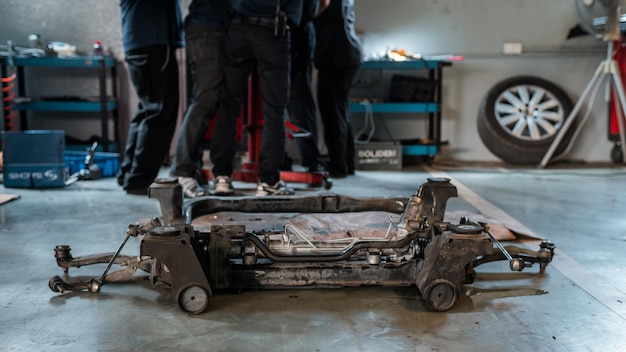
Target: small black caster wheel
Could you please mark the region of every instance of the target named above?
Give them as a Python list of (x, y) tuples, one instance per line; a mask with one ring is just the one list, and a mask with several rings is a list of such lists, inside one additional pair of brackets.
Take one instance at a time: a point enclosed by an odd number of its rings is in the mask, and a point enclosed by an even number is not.
[(622, 151), (621, 144), (622, 143), (618, 142), (616, 143), (615, 143), (611, 151), (611, 160), (616, 164), (622, 164), (624, 161), (624, 156)]

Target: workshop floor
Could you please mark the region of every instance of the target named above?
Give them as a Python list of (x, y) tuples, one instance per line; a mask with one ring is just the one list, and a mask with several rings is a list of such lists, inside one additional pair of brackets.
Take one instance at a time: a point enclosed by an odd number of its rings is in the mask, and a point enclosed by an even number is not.
[[(366, 287), (338, 289), (246, 291), (239, 294), (221, 293), (210, 298), (210, 310), (202, 315), (184, 315), (170, 299), (167, 290), (151, 287), (143, 274), (130, 283), (105, 285), (99, 295), (85, 292), (58, 294), (48, 288), (49, 277), (63, 274), (54, 261), (54, 247), (59, 244), (70, 244), (74, 257), (117, 250), (129, 224), (161, 214), (156, 200), (124, 194), (113, 178), (79, 182), (63, 189), (29, 190), (0, 188), (0, 194), (20, 195), (20, 199), (0, 205), (0, 351), (430, 351), (623, 351), (626, 345), (626, 186), (626, 168), (612, 165), (551, 167), (545, 170), (530, 168), (507, 168), (501, 165), (436, 164), (431, 167), (416, 167), (400, 172), (358, 171), (355, 176), (334, 181), (332, 192), (354, 196), (410, 196), (430, 176), (449, 177), (459, 190), (459, 197), (448, 202), (448, 210), (467, 210), (554, 241), (557, 253), (543, 278), (536, 277), (537, 267), (518, 273), (509, 273), (507, 264), (502, 262), (479, 267), (476, 283), (467, 286), (459, 302), (447, 313), (429, 311), (415, 288)], [(70, 270), (72, 275), (100, 276), (104, 265)], [(122, 254), (138, 254), (138, 245), (132, 237)], [(525, 238), (520, 244), (536, 250), (538, 241)], [(299, 193), (316, 193), (322, 189), (299, 189)]]

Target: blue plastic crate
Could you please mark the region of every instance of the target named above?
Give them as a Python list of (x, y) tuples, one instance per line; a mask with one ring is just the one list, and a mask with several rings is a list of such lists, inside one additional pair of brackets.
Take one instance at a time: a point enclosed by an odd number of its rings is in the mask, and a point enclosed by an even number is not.
[[(117, 153), (95, 152), (94, 157), (94, 163), (98, 165), (102, 173), (102, 177), (111, 177), (116, 175), (119, 169), (119, 156)], [(64, 154), (65, 166), (68, 170), (68, 175), (71, 175), (85, 168), (85, 159), (88, 153), (79, 151), (68, 151), (66, 150)]]

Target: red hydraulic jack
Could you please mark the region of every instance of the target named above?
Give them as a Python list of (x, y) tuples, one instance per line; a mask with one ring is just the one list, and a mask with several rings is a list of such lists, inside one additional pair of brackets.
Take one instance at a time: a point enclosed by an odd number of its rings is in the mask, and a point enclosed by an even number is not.
[[(241, 169), (233, 170), (232, 179), (234, 181), (249, 182), (256, 183), (258, 179), (260, 150), (261, 148), (263, 121), (264, 122), (262, 97), (260, 91), (258, 76), (255, 74), (249, 78), (247, 103), (243, 106), (241, 123), (245, 125), (245, 132), (247, 132), (247, 160), (242, 163)], [(312, 187), (323, 187), (328, 190), (332, 187), (332, 182), (327, 172), (303, 172), (287, 170), (280, 170), (280, 177), (283, 182), (290, 183), (299, 183), (306, 184)], [(309, 138), (311, 134), (288, 121), (286, 123), (287, 137), (291, 139), (296, 138)], [(213, 178), (212, 173), (208, 177)]]

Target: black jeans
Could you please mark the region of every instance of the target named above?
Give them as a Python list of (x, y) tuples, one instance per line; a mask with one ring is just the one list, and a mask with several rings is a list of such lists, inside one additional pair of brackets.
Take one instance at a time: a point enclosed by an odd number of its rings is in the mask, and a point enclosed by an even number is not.
[(320, 162), (320, 153), (318, 147), (317, 118), (317, 107), (313, 95), (311, 84), (311, 80), (313, 64), (312, 59), (312, 52), (315, 42), (315, 32), (312, 22), (296, 28), (292, 31), (292, 43), (293, 48), (292, 52), (290, 98), (288, 108), (290, 121), (301, 128), (311, 132), (311, 138), (297, 138), (296, 142), (300, 155), (302, 165), (314, 171)]
[(219, 96), (222, 83), (223, 48), (224, 33), (220, 30), (206, 28), (188, 23), (185, 29), (186, 46), (187, 58), (189, 62), (193, 87), (192, 92), (192, 99), (183, 119), (177, 141), (171, 174), (175, 176), (195, 177), (202, 165), (200, 146), (207, 130), (211, 119), (216, 115), (219, 105)]
[(128, 51), (126, 57), (130, 78), (134, 86), (139, 100), (135, 114), (130, 122), (124, 155), (118, 180), (125, 190), (147, 188), (155, 178), (168, 153), (171, 140), (176, 127), (179, 99), (178, 69), (175, 48), (167, 46), (151, 46)]
[(318, 105), (324, 129), (324, 138), (328, 151), (329, 162), (328, 169), (331, 176), (343, 176), (354, 173), (355, 165), (355, 156), (354, 137), (350, 121), (349, 104), (349, 91), (355, 76), (359, 69), (360, 64), (342, 67), (318, 67), (318, 84), (317, 91)]
[(247, 93), (248, 79), (256, 68), (258, 71), (264, 116), (259, 163), (259, 181), (273, 185), (279, 180), (281, 167), (285, 157), (285, 122), (289, 91), (290, 47), (290, 36), (275, 37), (273, 28), (250, 24), (232, 23), (225, 38), (224, 87), (221, 98), (221, 103), (211, 145), (211, 157), (213, 164), (213, 175), (218, 176), (231, 176), (233, 169), (233, 160), (236, 150), (235, 134), (236, 130), (236, 121)]

